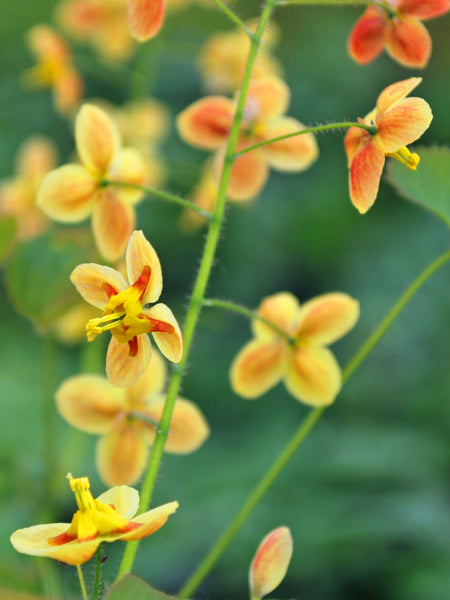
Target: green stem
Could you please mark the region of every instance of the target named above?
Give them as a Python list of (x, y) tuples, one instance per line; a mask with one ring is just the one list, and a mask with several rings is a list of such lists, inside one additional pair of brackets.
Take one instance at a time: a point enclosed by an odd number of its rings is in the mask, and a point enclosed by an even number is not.
[[(309, 433), (317, 423), (327, 407), (312, 408), (285, 447), (253, 490), (235, 517), (182, 588), (177, 596), (178, 600), (184, 600), (192, 595), (210, 571), (221, 555), (233, 539), (245, 521), (285, 467)], [(380, 340), (409, 301), (432, 275), (450, 259), (450, 251), (447, 251), (431, 263), (412, 283), (401, 296), (373, 332), (363, 344), (344, 369), (342, 379), (343, 384), (347, 381)]]
[(213, 3), (233, 21), (237, 26), (241, 28), (252, 38), (253, 34), (249, 28), (245, 24), (222, 0), (212, 0)]
[[(204, 249), (189, 305), (183, 332), (184, 346), (184, 352), (182, 360), (173, 370), (159, 427), (152, 449), (141, 492), (139, 509), (138, 513), (145, 512), (150, 504), (152, 494), (169, 429), (174, 406), (183, 377), (183, 373), (188, 360), (190, 348), (202, 305), (214, 260), (224, 217), (227, 191), (234, 159), (234, 155), (238, 140), (248, 90), (253, 67), (264, 30), (275, 6), (275, 0), (267, 0), (264, 5), (257, 28), (252, 40), (239, 95), (236, 109), (226, 149), (222, 172), (218, 190), (216, 206), (209, 227)], [(131, 571), (138, 548), (138, 542), (128, 542), (124, 554), (116, 579)]]
[(101, 579), (102, 559), (102, 548), (101, 543), (97, 549), (96, 556), (96, 563), (95, 576), (93, 592), (93, 600), (98, 600), (99, 595), (100, 583)]
[(302, 130), (289, 133), (256, 143), (243, 149), (236, 153), (236, 158), (253, 150), (270, 144), (276, 142), (293, 137), (310, 133), (316, 133), (336, 129), (356, 127), (366, 130), (372, 135), (376, 133), (377, 129), (376, 127), (366, 125), (356, 122), (339, 122), (329, 124), (306, 128)]
[(111, 180), (102, 180), (102, 186), (118, 186), (142, 191), (147, 195), (156, 197), (169, 202), (177, 204), (186, 208), (192, 209), (208, 219), (212, 219), (212, 215), (208, 212), (191, 202), (173, 194), (160, 190), (126, 182)]
[(208, 307), (216, 307), (235, 312), (244, 316), (251, 320), (256, 319), (267, 325), (280, 335), (286, 339), (290, 345), (295, 345), (296, 340), (292, 337), (284, 330), (276, 325), (276, 324), (261, 316), (257, 312), (238, 304), (232, 302), (215, 299), (204, 299), (203, 306)]
[(82, 595), (83, 600), (88, 600), (87, 591), (86, 592), (86, 587), (83, 575), (82, 570), (80, 565), (76, 566), (81, 589)]
[(383, 9), (392, 14), (393, 8), (384, 2), (373, 0), (277, 0), (277, 6), (291, 6), (296, 5), (325, 6), (329, 5), (336, 6), (358, 6), (362, 5), (366, 6), (370, 5), (378, 7)]

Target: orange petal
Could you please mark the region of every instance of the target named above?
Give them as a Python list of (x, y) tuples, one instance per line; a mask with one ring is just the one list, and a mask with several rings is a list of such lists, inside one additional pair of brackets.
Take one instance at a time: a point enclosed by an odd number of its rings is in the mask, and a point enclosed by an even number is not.
[(179, 506), (178, 502), (174, 501), (160, 506), (140, 515), (137, 516), (130, 522), (142, 524), (142, 527), (133, 530), (125, 534), (120, 534), (120, 539), (128, 541), (141, 539), (150, 535), (163, 526), (166, 522), (169, 516), (175, 512)]
[(249, 577), (249, 581), (251, 593), (251, 599), (255, 598), (259, 599), (273, 591), (283, 580), (288, 568), (291, 558), (293, 550), (293, 542), (290, 530), (286, 527), (280, 527), (270, 532), (264, 539), (259, 546), (250, 566)]
[(67, 66), (58, 78), (55, 84), (54, 90), (55, 96), (55, 105), (57, 110), (64, 115), (76, 109), (83, 95), (83, 82), (78, 72), (74, 69)]
[(231, 365), (230, 376), (231, 385), (235, 393), (247, 399), (253, 399), (263, 394), (276, 385), (281, 379), (285, 372), (286, 366), (286, 345), (284, 341), (272, 342), (266, 342), (258, 339), (251, 341), (244, 346), (238, 354)]
[(106, 373), (111, 384), (118, 387), (127, 387), (133, 385), (145, 371), (149, 363), (152, 349), (148, 334), (137, 335), (137, 352), (135, 356), (130, 356), (129, 347), (128, 343), (120, 343), (112, 336), (108, 348), (106, 360)]
[[(272, 143), (264, 147), (264, 154), (268, 161), (270, 166), (281, 171), (302, 171), (310, 167), (313, 162), (318, 158), (318, 148), (315, 135), (311, 133), (299, 135)], [(264, 138), (269, 139), (305, 129), (305, 126), (297, 120), (291, 117), (284, 117), (272, 122), (264, 129)]]
[(151, 272), (150, 279), (142, 299), (142, 304), (151, 303), (157, 301), (161, 294), (163, 283), (161, 265), (157, 254), (154, 248), (146, 238), (141, 230), (133, 232), (129, 240), (126, 255), (126, 259), (128, 278), (131, 285), (141, 276), (144, 266), (150, 266)]
[(310, 406), (323, 406), (331, 404), (340, 390), (341, 386), (341, 374), (339, 366), (333, 354), (326, 348), (309, 344), (300, 344), (292, 355), (292, 361), (285, 378), (285, 384), (288, 391), (298, 400)]
[(82, 162), (87, 169), (97, 176), (104, 176), (118, 151), (120, 146), (120, 140), (119, 133), (115, 125), (110, 118), (103, 110), (96, 106), (91, 104), (84, 104), (77, 115), (75, 125), (75, 136), (78, 153)]
[(431, 55), (432, 43), (430, 35), (424, 25), (416, 19), (399, 18), (393, 20), (386, 37), (386, 48), (389, 54), (398, 62), (403, 66), (415, 68), (424, 68), (427, 64)]
[(181, 113), (177, 116), (177, 125), (180, 136), (187, 142), (202, 149), (211, 150), (215, 150), (225, 143), (228, 137), (232, 122), (235, 108), (233, 103), (230, 99), (220, 96), (211, 96), (199, 100), (193, 103)]
[(344, 139), (344, 144), (347, 156), (347, 162), (349, 168), (354, 156), (359, 149), (369, 142), (371, 137), (367, 131), (360, 128), (354, 127), (350, 127), (347, 132)]
[(351, 57), (357, 62), (361, 64), (367, 64), (376, 58), (383, 50), (385, 37), (388, 26), (388, 19), (385, 11), (373, 7), (369, 7), (362, 16), (358, 19), (353, 28), (348, 41), (348, 51)]
[(126, 281), (120, 273), (111, 267), (98, 265), (94, 263), (86, 263), (77, 266), (73, 271), (70, 278), (77, 290), (84, 299), (87, 302), (98, 308), (103, 309), (109, 301), (109, 297), (104, 288), (105, 282), (109, 286), (115, 289), (118, 293), (128, 288)]
[(420, 98), (405, 98), (383, 115), (379, 122), (378, 127), (377, 137), (385, 153), (390, 153), (395, 152), (400, 148), (413, 142), (419, 138), (429, 126), (433, 117), (431, 109), (427, 102)]
[(346, 294), (345, 293), (330, 293), (319, 296), (303, 304), (300, 317), (300, 324), (298, 330), (298, 336), (319, 345), (327, 345), (332, 343), (346, 334), (356, 323), (359, 317), (359, 302), (355, 300)]
[(125, 396), (123, 390), (112, 387), (104, 377), (96, 375), (78, 375), (65, 380), (58, 389), (55, 396), (56, 404), (59, 412), (71, 425), (88, 433), (101, 434), (108, 432), (119, 412), (124, 408)]
[(99, 439), (97, 445), (96, 463), (97, 469), (103, 482), (107, 485), (131, 485), (138, 481), (142, 474), (146, 464), (148, 453), (148, 447), (142, 434), (142, 427), (140, 423), (131, 423), (123, 422), (121, 426)]
[(104, 12), (100, 3), (89, 0), (65, 0), (59, 2), (56, 8), (56, 18), (59, 25), (74, 38), (81, 40), (86, 39), (88, 35), (100, 27), (104, 16)]
[(36, 202), (46, 215), (55, 220), (62, 222), (75, 222), (83, 220), (90, 215), (96, 198), (97, 182), (87, 170), (81, 166), (69, 164), (61, 167), (49, 173), (43, 180), (37, 196)]
[[(258, 315), (262, 317), (290, 335), (293, 335), (300, 313), (300, 305), (296, 297), (288, 292), (280, 292), (264, 299), (261, 303), (257, 311)], [(258, 319), (252, 320), (252, 330), (255, 336), (265, 340), (270, 340), (280, 336), (275, 330)]]
[(371, 138), (365, 146), (356, 153), (351, 163), (349, 179), (350, 197), (353, 204), (361, 214), (367, 212), (374, 202), (377, 195), (382, 172), (385, 160), (385, 155), (383, 151), (378, 148)]
[(259, 77), (251, 80), (248, 91), (248, 95), (244, 113), (244, 120), (246, 116), (245, 112), (249, 112), (251, 117), (253, 112), (255, 112), (257, 122), (266, 121), (284, 114), (288, 107), (290, 100), (290, 92), (289, 88), (285, 82), (277, 77), (268, 75), (270, 76)]
[(376, 111), (379, 117), (397, 102), (403, 99), (416, 87), (421, 83), (422, 79), (421, 77), (414, 77), (400, 81), (390, 85), (382, 91), (377, 100), (376, 107)]
[(124, 254), (131, 234), (135, 225), (135, 212), (133, 207), (122, 200), (117, 191), (111, 188), (107, 188), (102, 193), (94, 208), (92, 222), (93, 232), (96, 245), (101, 255), (107, 260), (111, 262), (117, 262)]
[(159, 303), (144, 311), (144, 314), (152, 319), (155, 319), (171, 326), (172, 331), (168, 332), (161, 332), (153, 331), (152, 335), (161, 353), (170, 361), (176, 363), (180, 362), (183, 354), (183, 340), (181, 331), (177, 321), (171, 310), (164, 303)]
[(145, 41), (155, 36), (159, 31), (163, 23), (165, 11), (164, 0), (128, 0), (128, 17), (131, 34), (134, 38), (141, 42)]
[(398, 10), (401, 14), (416, 18), (423, 20), (435, 17), (444, 14), (450, 10), (450, 4), (449, 0), (398, 0), (397, 5)]
[[(256, 149), (236, 159), (233, 165), (227, 194), (230, 199), (236, 201), (244, 201), (252, 198), (259, 194), (266, 182), (269, 175), (269, 170), (267, 162), (261, 149)], [(215, 156), (214, 169), (219, 178), (223, 163), (224, 156), (221, 151)]]
[(37, 57), (44, 59), (50, 59), (60, 61), (67, 59), (70, 54), (68, 46), (62, 37), (56, 33), (57, 32), (47, 25), (40, 24), (32, 27), (27, 33), (27, 42), (30, 49)]

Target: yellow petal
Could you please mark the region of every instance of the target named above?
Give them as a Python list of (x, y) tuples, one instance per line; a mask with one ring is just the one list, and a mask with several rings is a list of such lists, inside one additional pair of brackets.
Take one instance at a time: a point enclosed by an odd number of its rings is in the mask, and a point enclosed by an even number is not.
[(133, 385), (145, 371), (150, 360), (152, 350), (150, 341), (147, 334), (137, 335), (138, 350), (136, 356), (130, 356), (129, 347), (127, 343), (120, 343), (112, 336), (108, 348), (106, 360), (106, 373), (111, 384), (118, 387), (127, 387)]
[(71, 280), (84, 300), (96, 307), (103, 309), (110, 299), (104, 288), (104, 283), (115, 289), (118, 293), (128, 288), (128, 284), (120, 273), (111, 267), (98, 265), (94, 263), (87, 263), (76, 266), (70, 277)]
[(257, 78), (252, 80), (249, 87), (247, 103), (251, 111), (253, 101), (256, 105), (257, 117), (257, 121), (266, 121), (279, 116), (285, 113), (288, 107), (290, 99), (290, 92), (289, 88), (285, 82), (277, 77), (273, 76), (266, 76)]
[(125, 534), (121, 534), (120, 539), (129, 541), (141, 539), (152, 534), (165, 524), (169, 516), (175, 512), (179, 506), (178, 501), (167, 503), (142, 514), (135, 517), (131, 522), (142, 524), (142, 528), (133, 530)]
[(162, 303), (160, 303), (147, 310), (144, 313), (146, 316), (168, 324), (172, 327), (172, 332), (163, 332), (153, 331), (152, 335), (161, 353), (170, 361), (176, 363), (180, 362), (183, 354), (183, 340), (181, 330), (175, 317), (169, 307)]
[(262, 541), (258, 548), (251, 565), (249, 575), (249, 581), (251, 593), (251, 597), (259, 599), (273, 591), (283, 580), (288, 568), (291, 558), (293, 550), (293, 543), (290, 531), (287, 527), (279, 527), (268, 534)]
[[(110, 181), (120, 181), (134, 185), (143, 186), (147, 176), (147, 170), (145, 162), (140, 152), (133, 148), (128, 147), (120, 150), (109, 170), (108, 177)], [(136, 203), (140, 201), (144, 195), (144, 191), (123, 187), (119, 187), (120, 195), (126, 201), (132, 203)]]
[(422, 79), (421, 77), (414, 77), (400, 81), (390, 85), (381, 92), (377, 100), (376, 107), (377, 113), (381, 114), (390, 109), (395, 103), (404, 98), (421, 83)]
[(39, 184), (45, 175), (51, 171), (56, 166), (57, 160), (57, 152), (55, 146), (50, 140), (43, 136), (33, 136), (23, 143), (19, 151), (16, 161), (16, 171), (28, 179)]
[(119, 485), (111, 488), (96, 498), (97, 500), (105, 504), (112, 505), (119, 514), (127, 519), (132, 519), (135, 515), (139, 506), (139, 494), (137, 490), (125, 485)]
[(303, 304), (300, 315), (300, 322), (298, 330), (298, 336), (304, 338), (318, 345), (327, 345), (332, 343), (346, 334), (356, 323), (359, 317), (359, 302), (344, 293), (329, 293), (317, 297)]
[[(290, 335), (293, 335), (300, 313), (300, 305), (296, 297), (288, 292), (280, 292), (264, 299), (261, 303), (257, 311), (258, 315), (262, 317)], [(269, 340), (280, 336), (275, 330), (258, 319), (254, 319), (251, 324), (254, 335), (262, 339)]]
[[(271, 167), (282, 171), (291, 172), (297, 172), (305, 170), (317, 159), (319, 153), (316, 138), (312, 133), (308, 133), (295, 136), (272, 143), (264, 147), (264, 153)], [(264, 129), (264, 138), (270, 139), (305, 129), (305, 126), (297, 120), (291, 117), (283, 117), (269, 123)]]
[(91, 104), (84, 104), (77, 115), (75, 125), (75, 136), (78, 153), (83, 164), (89, 171), (97, 176), (104, 176), (117, 153), (120, 146), (120, 139), (118, 131), (115, 125), (109, 117), (103, 110), (96, 106)]
[(147, 399), (160, 393), (164, 386), (167, 374), (166, 364), (164, 360), (161, 356), (158, 351), (154, 350), (151, 355), (151, 358), (148, 367), (140, 379), (133, 385), (126, 389), (127, 401), (128, 406), (131, 407), (146, 403)]
[(92, 225), (95, 242), (100, 253), (105, 259), (111, 262), (117, 262), (125, 253), (129, 239), (135, 225), (135, 212), (133, 207), (128, 203), (122, 199), (118, 192), (112, 188), (108, 188), (103, 191), (96, 204), (93, 211)]
[(150, 266), (151, 272), (150, 279), (142, 299), (142, 304), (151, 303), (157, 301), (161, 294), (163, 283), (161, 265), (157, 254), (155, 250), (148, 240), (144, 236), (143, 231), (134, 231), (130, 237), (126, 253), (126, 262), (129, 282), (132, 284), (141, 276), (144, 266)]
[(140, 423), (130, 423), (124, 422), (112, 432), (99, 439), (97, 443), (97, 450), (96, 461), (97, 469), (104, 483), (110, 486), (125, 485), (131, 485), (137, 482), (143, 473), (147, 461), (148, 451), (148, 446), (144, 438), (141, 434), (142, 427)]

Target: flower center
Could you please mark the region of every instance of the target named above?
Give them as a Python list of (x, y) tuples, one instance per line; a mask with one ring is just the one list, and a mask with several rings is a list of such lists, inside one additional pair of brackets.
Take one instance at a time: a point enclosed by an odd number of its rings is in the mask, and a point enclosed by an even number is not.
[(408, 148), (405, 146), (398, 150), (394, 153), (388, 153), (386, 155), (394, 158), (412, 170), (416, 170), (417, 167), (420, 161), (420, 156), (416, 153), (411, 153)]

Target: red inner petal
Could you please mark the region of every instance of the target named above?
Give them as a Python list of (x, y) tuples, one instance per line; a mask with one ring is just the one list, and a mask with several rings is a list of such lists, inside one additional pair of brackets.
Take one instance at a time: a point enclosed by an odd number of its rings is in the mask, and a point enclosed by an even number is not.
[(151, 332), (161, 332), (172, 333), (174, 332), (174, 328), (171, 324), (143, 315), (151, 324)]
[(138, 344), (137, 335), (130, 340), (128, 341), (129, 349), (129, 356), (134, 358), (137, 354), (138, 350)]
[(148, 265), (144, 265), (142, 272), (138, 279), (132, 284), (132, 287), (138, 289), (140, 292), (140, 299), (142, 299), (148, 285), (151, 275), (151, 267)]
[(69, 535), (67, 531), (56, 536), (48, 538), (48, 541), (49, 545), (56, 546), (65, 544), (70, 542), (76, 539), (76, 535)]
[(108, 299), (109, 299), (113, 296), (118, 294), (117, 290), (110, 284), (106, 282), (105, 281), (102, 285), (102, 287), (107, 295)]

